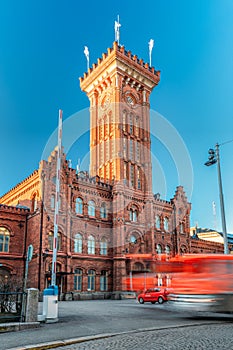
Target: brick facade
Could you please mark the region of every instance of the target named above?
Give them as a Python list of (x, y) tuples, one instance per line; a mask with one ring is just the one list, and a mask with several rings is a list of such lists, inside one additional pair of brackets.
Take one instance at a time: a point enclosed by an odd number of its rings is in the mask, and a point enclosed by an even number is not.
[[(159, 258), (160, 254), (174, 255), (189, 252), (223, 252), (223, 245), (206, 242), (199, 242), (190, 236), (190, 217), (191, 205), (187, 200), (183, 187), (178, 186), (172, 199), (167, 201), (152, 193), (152, 186), (150, 145), (149, 100), (151, 91), (159, 82), (160, 74), (123, 48), (114, 43), (113, 47), (80, 79), (81, 88), (86, 92), (90, 100), (90, 147), (91, 155), (90, 174), (70, 168), (65, 154), (62, 155), (60, 181), (60, 204), (58, 228), (57, 277), (60, 292), (92, 293), (107, 292), (105, 293), (119, 292), (124, 289), (124, 279), (135, 271), (149, 271), (151, 267), (139, 259), (132, 259), (132, 254), (150, 254)], [(57, 153), (56, 148), (47, 160), (41, 161), (38, 169), (27, 178), (0, 198), (0, 202), (4, 204), (0, 206), (0, 226), (8, 229), (10, 233), (9, 251), (5, 253), (0, 251), (0, 269), (23, 277), (27, 248), (31, 243), (34, 249), (32, 259), (29, 264), (28, 285), (42, 290), (50, 284), (51, 274), (55, 188)], [(30, 209), (15, 208), (16, 204)]]

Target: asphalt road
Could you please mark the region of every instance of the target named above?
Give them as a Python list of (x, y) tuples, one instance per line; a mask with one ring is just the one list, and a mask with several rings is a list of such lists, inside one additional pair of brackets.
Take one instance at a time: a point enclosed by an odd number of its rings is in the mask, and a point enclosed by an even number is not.
[[(147, 344), (146, 338), (150, 337), (150, 344), (152, 344), (152, 339), (157, 339), (155, 347), (157, 350), (160, 343), (165, 338), (170, 337), (172, 349), (184, 349), (183, 346), (175, 348), (173, 342), (178, 337), (180, 343), (183, 338), (183, 344), (186, 344), (185, 339), (189, 339), (195, 333), (198, 341), (198, 329), (206, 333), (206, 338), (211, 339), (209, 329), (213, 329), (212, 334), (216, 336), (216, 330), (221, 329), (232, 329), (232, 325), (233, 317), (229, 316), (213, 315), (208, 315), (208, 317), (194, 318), (187, 315), (176, 313), (169, 310), (166, 302), (162, 305), (154, 304), (139, 304), (133, 299), (128, 300), (100, 300), (59, 302), (59, 322), (52, 324), (41, 324), (40, 328), (8, 333), (4, 333), (0, 335), (0, 350), (5, 350), (18, 347), (21, 348), (26, 345), (42, 343), (74, 338), (87, 337), (105, 333), (111, 335), (123, 332), (123, 334), (112, 337), (108, 337), (104, 340), (95, 340), (95, 346), (90, 342), (63, 348), (63, 350), (68, 349), (80, 349), (131, 349), (131, 343), (134, 344), (133, 339), (137, 339), (134, 349), (155, 349)], [(205, 347), (190, 347), (186, 349), (210, 349)], [(115, 347), (111, 343), (114, 339), (118, 342)], [(230, 348), (228, 345), (227, 349), (233, 349), (233, 340)], [(160, 347), (160, 349), (170, 349), (169, 347)], [(162, 338), (158, 339), (158, 334), (163, 335)], [(137, 331), (132, 333), (126, 334), (126, 332)], [(224, 338), (219, 333), (219, 338)], [(195, 331), (189, 331), (192, 327)], [(226, 349), (221, 346), (220, 349)], [(40, 303), (40, 311), (42, 306)], [(212, 349), (219, 349), (212, 347)]]

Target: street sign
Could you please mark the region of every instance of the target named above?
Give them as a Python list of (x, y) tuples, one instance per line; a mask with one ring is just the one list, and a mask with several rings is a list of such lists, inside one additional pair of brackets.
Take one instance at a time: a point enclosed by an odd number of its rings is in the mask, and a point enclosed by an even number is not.
[(27, 260), (30, 262), (32, 258), (33, 254), (33, 246), (31, 245), (28, 246), (27, 256)]

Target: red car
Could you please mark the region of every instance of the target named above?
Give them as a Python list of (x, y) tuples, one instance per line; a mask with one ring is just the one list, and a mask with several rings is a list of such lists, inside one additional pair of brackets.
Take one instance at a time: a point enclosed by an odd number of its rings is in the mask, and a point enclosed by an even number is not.
[(154, 288), (146, 290), (138, 295), (138, 300), (140, 304), (143, 304), (145, 302), (150, 302), (153, 304), (158, 301), (159, 305), (168, 300), (167, 297), (168, 293), (169, 295), (168, 289), (161, 287), (156, 287), (158, 288)]

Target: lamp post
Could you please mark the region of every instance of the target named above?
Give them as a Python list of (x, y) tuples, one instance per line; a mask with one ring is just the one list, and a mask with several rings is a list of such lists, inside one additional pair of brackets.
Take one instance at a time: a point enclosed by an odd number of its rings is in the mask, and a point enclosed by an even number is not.
[(219, 145), (218, 142), (215, 146), (215, 150), (211, 148), (208, 152), (209, 154), (208, 160), (205, 164), (206, 166), (210, 166), (216, 163), (217, 163), (218, 180), (219, 190), (220, 203), (221, 213), (222, 227), (224, 243), (224, 254), (229, 254), (228, 243), (227, 233), (226, 226), (225, 211), (224, 206), (224, 202), (222, 186), (221, 170), (220, 165)]

